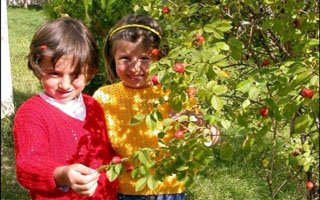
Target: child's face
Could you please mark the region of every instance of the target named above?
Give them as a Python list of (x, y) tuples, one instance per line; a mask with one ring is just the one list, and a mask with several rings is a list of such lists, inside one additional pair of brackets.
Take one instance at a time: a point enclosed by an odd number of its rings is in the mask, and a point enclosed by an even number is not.
[(43, 87), (47, 95), (53, 98), (57, 101), (61, 103), (66, 103), (74, 99), (79, 96), (79, 95), (83, 90), (86, 84), (86, 79), (84, 74), (80, 74), (76, 79), (74, 72), (75, 66), (72, 65), (73, 57), (64, 55), (56, 63), (55, 68), (51, 68), (52, 64), (50, 59), (50, 57), (45, 56), (40, 64), (42, 68), (46, 69), (46, 67), (50, 69), (41, 74), (40, 80)]
[(115, 48), (114, 54), (114, 58), (116, 67), (116, 71), (118, 76), (124, 83), (127, 87), (136, 88), (142, 88), (150, 86), (148, 79), (148, 71), (149, 67), (153, 60), (150, 54), (150, 50), (144, 46), (142, 42), (133, 43), (125, 40), (119, 40), (115, 42), (114, 50)]

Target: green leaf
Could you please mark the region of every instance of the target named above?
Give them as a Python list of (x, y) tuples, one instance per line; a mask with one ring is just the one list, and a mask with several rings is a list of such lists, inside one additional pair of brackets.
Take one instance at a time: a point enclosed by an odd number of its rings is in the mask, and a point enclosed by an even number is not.
[(194, 185), (194, 180), (192, 176), (186, 176), (183, 180), (185, 184), (186, 187), (188, 188), (192, 187), (193, 183)]
[(184, 171), (188, 169), (189, 169), (189, 167), (184, 165), (182, 166), (180, 166), (175, 169), (178, 171)]
[(317, 39), (311, 38), (313, 39), (311, 39), (307, 42), (307, 46), (309, 47), (314, 46), (319, 46), (319, 40)]
[(178, 122), (181, 122), (179, 123), (184, 122), (189, 120), (189, 117), (186, 115), (182, 115), (178, 117)]
[(224, 42), (218, 42), (213, 45), (220, 50), (226, 50), (226, 51), (230, 49), (228, 44), (227, 44)]
[(240, 50), (232, 50), (231, 55), (231, 56), (234, 60), (239, 61), (242, 57), (242, 51)]
[(156, 127), (157, 126), (157, 122), (154, 118), (152, 114), (148, 115), (146, 117), (146, 124), (149, 129), (154, 130)]
[(152, 190), (156, 189), (157, 186), (159, 182), (158, 180), (153, 177), (155, 176), (149, 176), (147, 180), (147, 185), (150, 190)]
[(224, 105), (224, 101), (219, 97), (215, 95), (213, 95), (211, 99), (211, 104), (215, 110), (216, 109), (218, 111), (220, 111)]
[(251, 100), (247, 99), (242, 103), (242, 108), (245, 108), (249, 106), (251, 102), (249, 101)]
[(304, 131), (306, 131), (306, 130), (313, 122), (313, 121), (309, 114), (305, 114), (305, 115), (297, 117), (295, 123), (295, 132), (300, 133)]
[(213, 36), (217, 39), (224, 39), (224, 36), (222, 32), (218, 31), (213, 31)]
[(230, 38), (228, 41), (228, 43), (232, 50), (239, 50), (241, 51), (243, 49), (244, 45), (241, 41), (235, 38)]
[(208, 33), (211, 33), (216, 32), (214, 31), (216, 27), (215, 24), (206, 24), (203, 29), (204, 31)]
[(132, 178), (135, 179), (138, 177), (139, 173), (139, 169), (138, 168), (134, 168), (136, 169), (132, 170), (131, 175)]
[(157, 121), (161, 121), (163, 117), (162, 116), (161, 111), (160, 113), (157, 109), (153, 114), (153, 118)]
[(220, 31), (225, 32), (231, 29), (232, 28), (231, 21), (221, 21), (217, 23), (216, 29)]
[(293, 116), (294, 114), (298, 109), (299, 108), (298, 103), (294, 101), (291, 101), (284, 107), (283, 112), (283, 116), (286, 118), (290, 120)]
[(138, 156), (139, 161), (145, 164), (148, 163), (149, 159), (148, 158), (148, 154), (147, 156), (145, 152), (140, 152), (139, 151)]
[(148, 170), (146, 166), (144, 165), (143, 165), (139, 167), (139, 170), (140, 174), (145, 175), (149, 174), (148, 173)]
[(146, 186), (148, 177), (145, 177), (141, 178), (136, 182), (135, 189), (136, 192), (140, 191)]
[(220, 95), (226, 92), (227, 92), (228, 88), (224, 85), (216, 85), (211, 88), (211, 92), (212, 92), (217, 95)]
[(236, 90), (237, 88), (237, 90), (242, 92), (245, 93), (249, 91), (251, 87), (252, 83), (252, 79), (247, 79), (242, 81), (237, 85)]
[(163, 120), (162, 124), (163, 122), (163, 126), (167, 126), (171, 125), (174, 121), (172, 118), (165, 118), (167, 119)]
[(135, 115), (134, 118), (133, 116), (130, 122), (130, 125), (135, 125), (139, 123), (144, 119), (145, 115), (137, 114), (139, 115)]
[(212, 56), (210, 57), (209, 62), (210, 64), (215, 63), (219, 61), (223, 60), (227, 57), (225, 55), (219, 54), (218, 55)]
[(123, 165), (121, 164), (123, 163), (118, 163), (120, 164), (116, 164), (114, 167), (114, 171), (118, 176), (120, 173)]
[(223, 128), (228, 129), (230, 128), (231, 124), (231, 122), (227, 120), (221, 120), (220, 122)]
[(182, 102), (180, 98), (181, 97), (174, 97), (174, 98), (169, 100), (170, 102), (170, 104), (174, 110), (178, 112), (182, 110)]
[(260, 92), (257, 87), (253, 85), (253, 86), (250, 87), (249, 90), (248, 94), (250, 99), (254, 100), (258, 98), (260, 93)]
[(113, 181), (118, 177), (119, 173), (116, 173), (115, 168), (115, 166), (111, 166), (107, 171), (106, 174), (109, 181), (112, 182)]

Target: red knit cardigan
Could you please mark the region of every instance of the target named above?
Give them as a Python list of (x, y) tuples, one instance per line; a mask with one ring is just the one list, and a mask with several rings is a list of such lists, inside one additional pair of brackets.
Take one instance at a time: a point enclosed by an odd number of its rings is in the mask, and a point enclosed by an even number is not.
[(39, 95), (35, 95), (21, 105), (16, 113), (14, 121), (14, 135), (16, 162), (16, 170), (17, 178), (21, 185), (28, 189), (32, 199), (53, 199), (57, 200), (74, 199), (92, 199), (115, 200), (118, 189), (118, 181), (110, 182), (107, 180), (105, 172), (101, 172), (96, 192), (92, 198), (80, 196), (71, 190), (66, 193), (59, 190), (56, 185), (53, 176), (53, 172), (56, 167), (76, 163), (80, 163), (95, 169), (104, 164), (108, 164), (115, 154), (111, 147), (107, 134), (105, 122), (104, 113), (98, 102), (88, 95), (83, 95), (86, 108), (86, 117), (84, 121), (79, 120), (71, 117), (52, 105), (44, 101)]

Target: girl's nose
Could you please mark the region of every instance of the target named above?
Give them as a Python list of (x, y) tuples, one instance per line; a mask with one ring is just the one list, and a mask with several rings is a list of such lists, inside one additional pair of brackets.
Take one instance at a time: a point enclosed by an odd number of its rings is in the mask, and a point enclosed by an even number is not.
[(60, 80), (59, 84), (59, 88), (60, 88), (67, 91), (68, 90), (70, 89), (71, 83), (71, 78), (69, 77), (62, 77)]
[(130, 66), (131, 71), (136, 72), (141, 71), (141, 61), (137, 60), (138, 61), (132, 61), (131, 68)]

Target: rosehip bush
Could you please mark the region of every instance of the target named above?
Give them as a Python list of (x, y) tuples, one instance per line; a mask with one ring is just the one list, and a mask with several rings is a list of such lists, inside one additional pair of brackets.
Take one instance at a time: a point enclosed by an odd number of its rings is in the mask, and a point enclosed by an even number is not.
[[(166, 57), (153, 64), (150, 69), (150, 75), (157, 74), (163, 88), (171, 92), (168, 100), (175, 111), (184, 113), (193, 107), (191, 102), (194, 97), (198, 105), (197, 109), (203, 114), (206, 124), (215, 125), (222, 131), (222, 145), (215, 147), (219, 149), (221, 159), (230, 160), (235, 157), (237, 152), (245, 152), (247, 158), (261, 159), (265, 164), (257, 172), (270, 188), (270, 195), (272, 199), (282, 190), (293, 177), (311, 176), (315, 178), (320, 178), (316, 170), (319, 163), (317, 155), (319, 148), (319, 84), (319, 51), (318, 2), (312, 1), (306, 1), (297, 3), (292, 1), (261, 2), (255, 1), (196, 1), (158, 1), (141, 1), (134, 7), (136, 12), (145, 12), (152, 16), (161, 23), (165, 33), (164, 45), (169, 46), (170, 51)], [(213, 155), (213, 151), (204, 146), (205, 134), (197, 139), (203, 142), (196, 143), (189, 136), (199, 132), (197, 125), (191, 121), (189, 115), (180, 115), (188, 119), (189, 125), (185, 126), (186, 130), (184, 137), (174, 141), (169, 147), (177, 150), (169, 153), (179, 154), (180, 151), (190, 155), (186, 158), (182, 156), (178, 162), (168, 159), (155, 167), (159, 173), (165, 174), (165, 165), (170, 172), (179, 174), (179, 177), (187, 182), (192, 179), (187, 174), (195, 174), (203, 169), (196, 164), (190, 165), (189, 160), (195, 159), (194, 155), (200, 152), (210, 161)], [(187, 93), (189, 86), (197, 87), (197, 93), (191, 96)], [(177, 71), (174, 63), (183, 63), (186, 68)], [(243, 139), (241, 145), (233, 143), (234, 138), (239, 136)], [(307, 91), (302, 94), (308, 98), (301, 96), (300, 88), (308, 88), (311, 92)], [(170, 7), (170, 13), (163, 14), (162, 7)], [(294, 149), (300, 149), (300, 154), (295, 156), (291, 155)], [(208, 130), (200, 128), (203, 134)], [(194, 145), (198, 148), (188, 148)], [(283, 174), (277, 178), (276, 174)], [(266, 108), (260, 112), (261, 107)], [(275, 179), (279, 185), (275, 185)]]
[[(278, 192), (284, 189), (290, 181), (299, 181), (300, 189), (308, 192), (308, 199), (314, 198), (316, 189), (308, 191), (305, 186), (305, 180), (319, 180), (319, 175), (317, 171), (319, 146), (319, 19), (319, 8), (318, 1), (206, 1), (180, 0), (170, 1), (148, 0), (132, 0), (133, 11), (137, 13), (147, 13), (159, 21), (165, 33), (162, 45), (170, 47), (168, 55), (152, 65), (149, 70), (151, 76), (156, 74), (162, 87), (171, 92), (166, 98), (160, 99), (155, 104), (155, 110), (147, 116), (136, 116), (133, 121), (143, 121), (153, 130), (160, 124), (158, 132), (160, 147), (156, 149), (144, 148), (134, 154), (135, 166), (131, 175), (139, 179), (136, 189), (140, 190), (144, 187), (155, 188), (165, 175), (176, 174), (178, 178), (185, 181), (187, 186), (192, 185), (193, 177), (208, 167), (214, 155), (226, 161), (242, 157), (245, 161), (260, 160), (262, 164), (257, 172), (262, 180), (268, 185), (271, 199), (275, 199)], [(216, 151), (206, 145), (210, 136), (209, 125), (218, 127), (222, 134), (222, 143), (215, 147)], [(176, 113), (167, 119), (162, 119), (156, 108), (156, 104), (168, 101)], [(162, 140), (169, 130), (174, 132), (182, 128), (186, 131), (183, 138), (171, 140), (168, 144)], [(109, 2), (110, 1), (84, 1), (86, 13), (95, 12), (91, 5)], [(154, 155), (165, 150), (170, 156), (155, 162)], [(260, 110), (263, 106), (268, 108), (267, 117), (260, 117)], [(175, 63), (183, 63), (186, 67), (176, 72), (174, 67)], [(189, 96), (188, 91), (189, 86), (196, 87), (196, 93)], [(291, 155), (295, 149), (299, 149), (299, 154)], [(306, 87), (309, 91), (300, 91)], [(110, 8), (110, 2), (106, 7)], [(219, 155), (213, 154), (218, 151)]]

